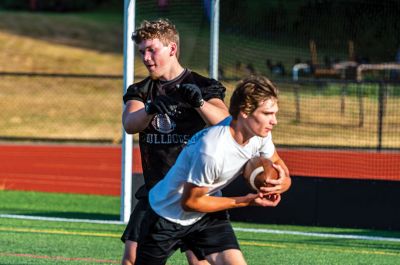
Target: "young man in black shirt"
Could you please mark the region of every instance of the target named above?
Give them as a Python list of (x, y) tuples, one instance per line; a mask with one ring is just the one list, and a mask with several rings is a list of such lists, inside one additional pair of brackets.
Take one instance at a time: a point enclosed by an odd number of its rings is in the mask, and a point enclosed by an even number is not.
[[(137, 28), (132, 37), (138, 47), (143, 62), (149, 72), (149, 76), (143, 80), (130, 86), (124, 96), (125, 109), (122, 116), (123, 126), (127, 133), (132, 134), (139, 133), (139, 141), (145, 185), (140, 188), (136, 194), (138, 203), (131, 215), (129, 222), (121, 239), (126, 244), (122, 264), (134, 264), (136, 257), (137, 242), (144, 213), (148, 207), (148, 191), (160, 180), (164, 177), (191, 136), (208, 125), (214, 125), (221, 121), (229, 115), (227, 108), (223, 101), (225, 94), (225, 87), (216, 80), (204, 77), (182, 66), (179, 62), (179, 35), (174, 25), (166, 19), (161, 19), (154, 21), (145, 21)], [(190, 251), (186, 251), (189, 264), (209, 264), (205, 261), (199, 261)], [(187, 250), (183, 245), (182, 250)]]

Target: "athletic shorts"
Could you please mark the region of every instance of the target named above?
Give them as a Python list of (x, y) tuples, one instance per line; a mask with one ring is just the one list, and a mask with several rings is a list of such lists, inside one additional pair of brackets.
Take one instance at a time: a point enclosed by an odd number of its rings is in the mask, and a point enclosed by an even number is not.
[(217, 252), (221, 252), (228, 249), (240, 249), (239, 245), (230, 222), (226, 211), (208, 214), (193, 225), (183, 226), (169, 221), (159, 216), (150, 208), (146, 214), (146, 222), (140, 235), (137, 253), (136, 265), (152, 265), (165, 264), (168, 258), (179, 248), (184, 246), (193, 251), (193, 252), (199, 260), (204, 260), (206, 256)]
[(141, 230), (141, 224), (145, 216), (146, 211), (150, 208), (148, 200), (148, 197), (140, 197), (142, 198), (138, 198), (138, 201), (133, 211), (130, 216), (129, 221), (121, 237), (121, 239), (125, 244), (126, 240), (128, 240), (138, 242), (139, 235)]

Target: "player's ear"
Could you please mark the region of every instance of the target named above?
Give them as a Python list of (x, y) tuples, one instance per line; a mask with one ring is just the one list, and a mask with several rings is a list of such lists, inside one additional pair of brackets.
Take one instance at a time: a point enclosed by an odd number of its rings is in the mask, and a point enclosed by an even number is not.
[(176, 56), (177, 50), (177, 44), (173, 42), (170, 42), (169, 47), (170, 45), (170, 56)]
[(245, 119), (249, 118), (248, 117), (248, 114), (244, 113), (246, 112), (240, 111), (239, 116), (240, 116)]

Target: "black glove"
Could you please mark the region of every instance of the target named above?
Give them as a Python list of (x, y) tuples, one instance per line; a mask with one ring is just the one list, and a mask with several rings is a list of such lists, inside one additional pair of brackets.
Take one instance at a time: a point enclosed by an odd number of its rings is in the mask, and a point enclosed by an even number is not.
[(161, 114), (166, 114), (172, 117), (175, 113), (177, 108), (177, 102), (168, 96), (162, 95), (156, 97), (154, 101), (150, 101), (150, 100), (145, 103), (145, 109), (146, 113), (150, 115), (158, 113)]
[(193, 84), (180, 84), (182, 85), (177, 85), (177, 90), (185, 101), (193, 107), (196, 108), (200, 107), (204, 104), (204, 100), (202, 97), (201, 91), (199, 87), (197, 85)]

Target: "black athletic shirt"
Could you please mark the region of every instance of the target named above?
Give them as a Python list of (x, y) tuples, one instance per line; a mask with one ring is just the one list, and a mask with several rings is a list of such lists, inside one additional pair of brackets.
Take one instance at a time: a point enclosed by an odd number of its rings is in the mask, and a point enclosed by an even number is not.
[[(176, 85), (188, 83), (195, 84), (201, 89), (203, 98), (206, 101), (212, 98), (218, 98), (223, 100), (225, 95), (225, 87), (219, 82), (213, 79), (207, 78), (189, 70), (185, 69), (183, 73), (174, 80), (164, 82), (156, 80), (153, 80), (149, 77), (141, 81), (130, 86), (123, 98), (125, 104), (129, 100), (138, 100), (145, 103), (149, 100), (153, 100), (156, 95), (158, 86), (162, 86), (168, 96), (170, 96), (176, 100), (176, 113), (170, 117), (168, 115), (156, 114), (148, 125), (148, 127), (139, 133), (139, 141), (145, 185), (148, 190), (155, 185), (158, 181), (162, 179), (175, 162), (180, 152), (191, 136), (206, 126), (206, 124), (196, 110), (182, 100), (180, 96), (176, 91)], [(143, 189), (140, 193), (144, 193)]]

